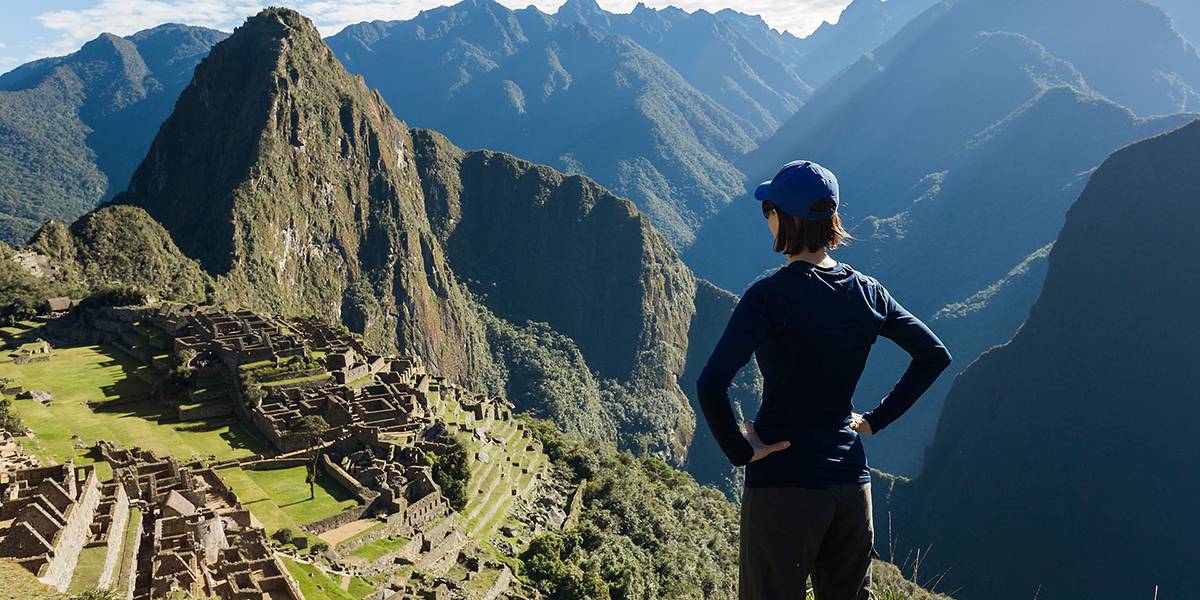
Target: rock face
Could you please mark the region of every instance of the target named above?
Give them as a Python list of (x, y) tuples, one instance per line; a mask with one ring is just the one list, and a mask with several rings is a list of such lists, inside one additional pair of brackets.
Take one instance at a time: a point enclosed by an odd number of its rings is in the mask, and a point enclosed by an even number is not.
[(989, 351), (959, 376), (950, 393), (925, 470), (917, 480), (896, 492), (897, 538), (905, 548), (930, 548), (921, 572), (947, 574), (941, 586), (966, 599), (1032, 597), (1039, 589), (1042, 597), (1126, 598), (1158, 591), (1160, 597), (1185, 597), (1200, 584), (1189, 550), (1200, 531), (1193, 509), (1200, 484), (1194, 466), (1200, 458), (1200, 443), (1187, 431), (1196, 418), (1194, 360), (1200, 351), (1194, 329), (1187, 326), (1200, 285), (1200, 245), (1190, 226), (1200, 217), (1195, 191), (1200, 185), (1195, 165), (1200, 158), (1200, 122), (1119, 150), (1098, 169), (1071, 210), (1051, 254), (1044, 287), (1023, 326), (1008, 344)]
[(414, 130), (419, 176), (424, 185), (427, 210), (455, 271), (494, 314), (511, 323), (541, 322), (573, 341), (607, 389), (601, 396), (608, 418), (626, 435), (633, 435), (650, 447), (669, 447), (679, 459), (686, 453), (695, 419), (677, 379), (685, 367), (688, 333), (694, 311), (695, 279), (663, 237), (633, 205), (582, 176), (571, 176), (503, 154), (485, 151), (463, 153), (434, 131)]
[(140, 206), (167, 228), (182, 251), (215, 277), (226, 300), (275, 313), (335, 315), (373, 344), (421, 355), (452, 377), (484, 377), (488, 363), (483, 329), (470, 317), (474, 311), (456, 282), (429, 227), (413, 161), (410, 134), (378, 96), (340, 66), (309, 20), (289, 10), (267, 10), (246, 22), (203, 61), (133, 177), (129, 189), (114, 201)]
[[(932, 324), (964, 367), (990, 346), (1006, 341), (1026, 314), (1040, 284), (1037, 252), (1053, 241), (1068, 208), (1097, 164), (1121, 145), (1178, 127), (1196, 116), (1138, 117), (1137, 113), (1188, 108), (1188, 91), (1172, 105), (1173, 92), (1145, 81), (1167, 72), (1177, 82), (1193, 81), (1198, 62), (1156, 6), (1122, 0), (1041, 3), (961, 1), (936, 4), (904, 27), (894, 38), (828, 82), (774, 137), (740, 163), (753, 181), (769, 178), (785, 160), (803, 157), (817, 159), (837, 173), (842, 184), (843, 205), (857, 241), (836, 253), (838, 258), (880, 279), (906, 307)], [(735, 291), (777, 259), (766, 244), (746, 244), (761, 232), (761, 219), (753, 209), (732, 205), (703, 229), (685, 257), (699, 274)], [(918, 473), (952, 376), (945, 377), (906, 415), (903, 426), (869, 441), (873, 463), (884, 470), (911, 476)], [(884, 396), (902, 372), (907, 355), (883, 343), (855, 392), (859, 408), (867, 409)], [(1081, 46), (1102, 40), (1111, 45), (1111, 32), (1119, 20), (1159, 43), (1149, 46), (1129, 38), (1122, 55), (1105, 46), (1112, 68), (1103, 68)], [(1048, 26), (1046, 10), (1070, 23), (1074, 27)], [(998, 282), (1010, 293), (996, 295)], [(1021, 286), (1009, 274), (1020, 273)]]
[(193, 67), (226, 34), (205, 28), (167, 24), (126, 37), (103, 34), (73, 54), (30, 62), (0, 76), (0, 181), (0, 239), (13, 243), (24, 242), (47, 218), (70, 222), (124, 188), (180, 91), (190, 79)]

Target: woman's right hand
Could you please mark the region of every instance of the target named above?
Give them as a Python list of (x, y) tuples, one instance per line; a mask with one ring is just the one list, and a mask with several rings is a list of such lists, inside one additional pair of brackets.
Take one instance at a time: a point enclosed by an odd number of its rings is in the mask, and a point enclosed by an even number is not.
[(744, 436), (755, 452), (750, 462), (755, 462), (773, 453), (786, 449), (790, 446), (790, 442), (785, 440), (771, 444), (765, 444), (759, 437), (756, 431), (752, 420), (745, 420), (744, 425)]

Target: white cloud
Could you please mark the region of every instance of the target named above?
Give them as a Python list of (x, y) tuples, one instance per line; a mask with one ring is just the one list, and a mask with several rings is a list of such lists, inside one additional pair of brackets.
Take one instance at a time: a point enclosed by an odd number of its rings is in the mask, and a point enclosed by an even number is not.
[[(53, 42), (33, 53), (34, 57), (68, 54), (103, 32), (126, 35), (166, 22), (176, 22), (210, 27), (229, 31), (267, 4), (289, 6), (311, 18), (324, 35), (332, 35), (347, 25), (361, 21), (411, 18), (421, 10), (447, 3), (438, 0), (278, 0), (271, 2), (249, 0), (99, 0), (87, 8), (48, 11), (35, 17), (43, 26), (57, 33)], [(648, 5), (658, 7), (673, 5), (690, 11), (702, 8), (713, 11), (728, 7), (747, 13), (761, 15), (773, 28), (789, 30), (798, 35), (805, 35), (817, 27), (822, 20), (834, 20), (849, 0), (741, 0), (735, 4), (730, 0), (646, 0)], [(517, 8), (532, 4), (547, 12), (555, 12), (562, 0), (503, 0), (504, 4)], [(638, 0), (607, 0), (599, 2), (603, 8), (616, 12), (629, 12)]]

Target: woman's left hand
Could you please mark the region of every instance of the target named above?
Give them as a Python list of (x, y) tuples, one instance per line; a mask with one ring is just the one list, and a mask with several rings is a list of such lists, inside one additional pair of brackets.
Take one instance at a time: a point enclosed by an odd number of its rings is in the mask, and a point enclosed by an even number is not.
[(873, 435), (874, 433), (868, 421), (861, 414), (852, 412), (851, 416), (852, 420), (850, 428), (860, 434)]

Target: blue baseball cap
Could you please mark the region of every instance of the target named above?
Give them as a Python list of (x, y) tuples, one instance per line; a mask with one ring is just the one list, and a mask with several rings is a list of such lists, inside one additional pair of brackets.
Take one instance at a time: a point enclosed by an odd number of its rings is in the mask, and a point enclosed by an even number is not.
[[(839, 184), (833, 173), (819, 164), (805, 160), (797, 160), (785, 164), (772, 179), (759, 184), (754, 193), (755, 200), (770, 201), (774, 207), (788, 215), (808, 219), (831, 219), (837, 209), (839, 202)], [(812, 204), (825, 199), (833, 199), (833, 209), (828, 211), (811, 211)]]

